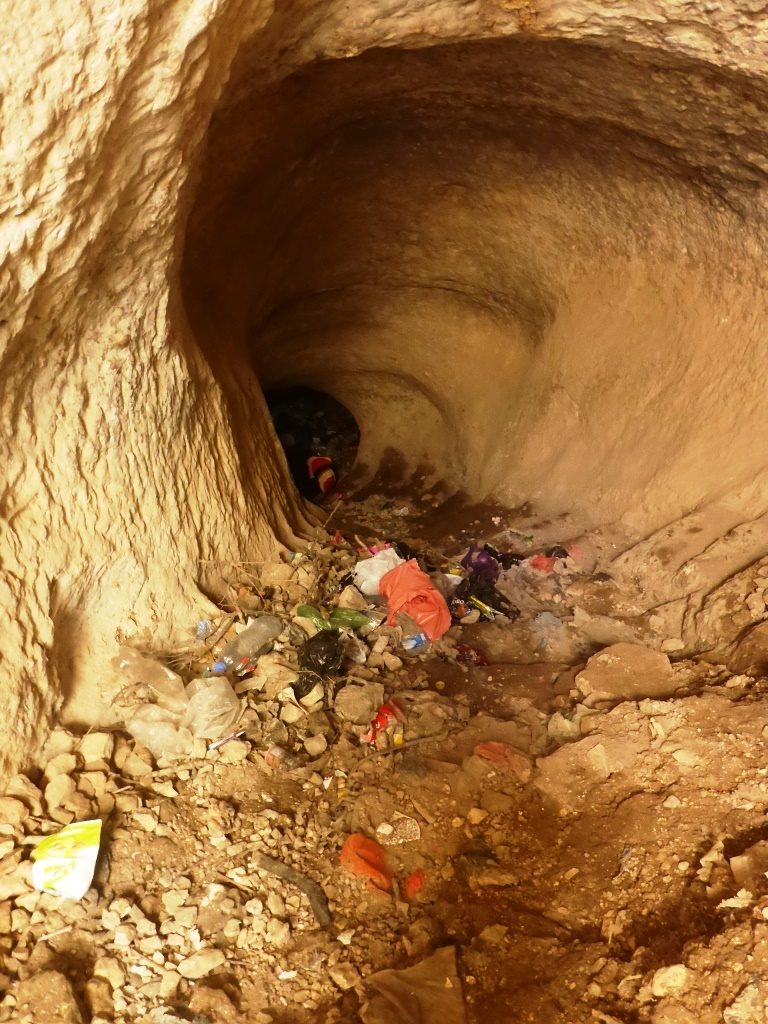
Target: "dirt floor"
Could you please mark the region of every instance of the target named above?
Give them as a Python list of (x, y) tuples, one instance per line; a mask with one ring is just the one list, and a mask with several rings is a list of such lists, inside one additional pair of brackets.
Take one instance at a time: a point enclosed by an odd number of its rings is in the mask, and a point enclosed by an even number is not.
[[(688, 658), (607, 572), (616, 540), (573, 537), (567, 520), (541, 524), (526, 510), (473, 509), (436, 523), (436, 510), (412, 514), (410, 502), (373, 498), (337, 510), (327, 536), (288, 563), (242, 570), (232, 589), (230, 614), (169, 660), (188, 679), (216, 655), (216, 639), (238, 613), (277, 612), (290, 624), (250, 677), (236, 683), (244, 706), (236, 738), (215, 749), (199, 738), (183, 760), (160, 759), (125, 733), (53, 734), (40, 772), (13, 781), (0, 805), (0, 943), (4, 958), (0, 1020), (41, 1023), (126, 1021), (153, 1024), (285, 1024), (363, 1020), (367, 1024), (525, 1022), (532, 1024), (760, 1024), (768, 1019), (768, 686), (757, 636), (741, 644), (741, 672), (714, 658)], [(398, 629), (380, 625), (348, 639), (343, 667), (298, 701), (287, 692), (297, 678), (296, 651), (313, 629), (295, 607), (314, 602), (327, 612), (344, 589), (349, 571), (374, 538), (404, 541), (441, 568), (453, 567), (473, 540), (522, 556), (499, 576), (498, 587), (519, 613), (455, 625), (425, 652), (405, 657)], [(31, 887), (29, 854), (38, 840), (72, 821), (99, 816), (105, 823), (93, 886), (79, 902), (39, 892)], [(401, 715), (370, 746), (360, 739), (382, 699), (394, 699)], [(352, 834), (367, 837), (368, 876), (360, 860), (340, 853)]]

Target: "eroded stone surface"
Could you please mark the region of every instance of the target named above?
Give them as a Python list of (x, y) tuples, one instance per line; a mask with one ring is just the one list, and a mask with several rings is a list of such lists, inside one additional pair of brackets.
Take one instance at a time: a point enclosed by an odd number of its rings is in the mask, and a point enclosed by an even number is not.
[(664, 698), (672, 695), (680, 684), (673, 672), (669, 659), (665, 654), (635, 644), (619, 643), (606, 648), (588, 660), (586, 668), (576, 676), (576, 686), (589, 706), (605, 703), (614, 703), (625, 700), (641, 700), (645, 698)]
[[(471, 493), (577, 507), (593, 519), (623, 516), (644, 532), (748, 482), (740, 512), (751, 515), (763, 500), (762, 454), (753, 437), (765, 434), (762, 244), (750, 228), (766, 173), (764, 60), (766, 29), (752, 3), (649, 5), (626, 11), (591, 0), (563, 4), (408, 0), (362, 5), (211, 0), (182, 10), (165, 0), (75, 4), (14, 1), (6, 14), (3, 95), (1, 405), (6, 469), (2, 496), (3, 720), (14, 724), (0, 748), (0, 773), (7, 775), (27, 758), (57, 711), (82, 722), (110, 704), (115, 631), (163, 645), (209, 609), (196, 581), (215, 591), (221, 561), (255, 559), (301, 526), (249, 364), (254, 351), (262, 378), (275, 384), (297, 373), (347, 400), (364, 428), (363, 459), (372, 471), (392, 447), (405, 472), (417, 465)], [(187, 248), (185, 311), (178, 270), (198, 170), (202, 177)], [(205, 131), (218, 106), (206, 160)]]

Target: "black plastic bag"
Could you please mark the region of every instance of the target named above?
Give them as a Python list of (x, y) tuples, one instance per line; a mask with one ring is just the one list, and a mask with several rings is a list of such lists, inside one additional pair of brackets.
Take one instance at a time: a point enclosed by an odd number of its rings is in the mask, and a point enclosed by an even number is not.
[(338, 674), (341, 668), (344, 656), (343, 648), (338, 634), (334, 632), (322, 631), (306, 640), (299, 652), (298, 659), (300, 672), (298, 681), (293, 685), (294, 692), (299, 700), (308, 693), (318, 680)]

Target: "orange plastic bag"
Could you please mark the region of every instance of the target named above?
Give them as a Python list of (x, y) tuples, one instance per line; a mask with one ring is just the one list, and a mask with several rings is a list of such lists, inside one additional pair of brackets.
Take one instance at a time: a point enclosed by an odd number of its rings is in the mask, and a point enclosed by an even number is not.
[(384, 891), (389, 891), (393, 885), (391, 875), (386, 868), (384, 860), (384, 852), (379, 844), (360, 833), (352, 833), (345, 841), (340, 852), (340, 863), (356, 875), (369, 878), (371, 883), (376, 887)]
[(393, 625), (398, 613), (403, 612), (416, 622), (430, 640), (434, 641), (444, 634), (451, 626), (451, 615), (445, 600), (415, 560), (409, 560), (391, 570), (382, 577), (379, 585), (380, 593), (387, 599), (389, 610), (388, 624)]

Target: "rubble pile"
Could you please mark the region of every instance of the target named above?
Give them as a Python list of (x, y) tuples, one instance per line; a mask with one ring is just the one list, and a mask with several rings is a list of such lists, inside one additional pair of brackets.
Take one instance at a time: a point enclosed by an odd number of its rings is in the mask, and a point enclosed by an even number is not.
[[(448, 557), (426, 544), (347, 541), (338, 536), (231, 580), (228, 606), (217, 619), (198, 623), (186, 648), (161, 653), (122, 647), (114, 663), (124, 675), (120, 728), (76, 734), (60, 727), (51, 734), (39, 769), (11, 780), (0, 800), (0, 1021), (49, 1022), (217, 1022), (400, 1021), (402, 991), (409, 990), (425, 1021), (439, 1011), (441, 1024), (481, 1021), (491, 1013), (555, 1024), (566, 1005), (570, 1021), (747, 1024), (765, 1019), (764, 994), (752, 979), (768, 952), (768, 743), (759, 709), (766, 689), (760, 671), (735, 676), (722, 664), (678, 657), (650, 623), (633, 618), (631, 602), (574, 545), (500, 551), (488, 544)], [(97, 825), (95, 842), (70, 829), (90, 822)], [(505, 713), (494, 710), (502, 679)], [(493, 677), (506, 666), (527, 676)]]

